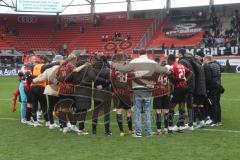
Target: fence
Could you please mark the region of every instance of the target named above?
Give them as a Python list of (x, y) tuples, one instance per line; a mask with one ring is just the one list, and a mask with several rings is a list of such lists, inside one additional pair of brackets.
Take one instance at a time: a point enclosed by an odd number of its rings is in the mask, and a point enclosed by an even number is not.
[(159, 15), (153, 22), (147, 30), (139, 42), (135, 48), (136, 49), (143, 48), (147, 47), (147, 46), (149, 42), (157, 31), (159, 29), (161, 22), (165, 16), (166, 15), (160, 14)]

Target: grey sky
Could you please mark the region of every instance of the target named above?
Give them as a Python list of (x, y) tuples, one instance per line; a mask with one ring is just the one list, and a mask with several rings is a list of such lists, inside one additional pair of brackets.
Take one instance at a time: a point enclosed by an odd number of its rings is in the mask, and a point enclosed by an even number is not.
[[(138, 2), (132, 2), (132, 9), (134, 10), (138, 10), (155, 9), (164, 8), (166, 5), (166, 0), (150, 0), (152, 1)], [(125, 11), (127, 10), (126, 3), (116, 3), (114, 4), (102, 4), (96, 5), (96, 12), (108, 12), (121, 11)], [(209, 4), (209, 0), (171, 0), (171, 6), (175, 8), (176, 7), (196, 6), (207, 5)], [(90, 6), (88, 5), (83, 5), (85, 6), (70, 7), (66, 8), (64, 12), (61, 14), (74, 14), (89, 13), (90, 11)], [(240, 0), (215, 0), (215, 4), (240, 3)], [(2, 7), (0, 7), (0, 13), (14, 13), (14, 11), (8, 8)], [(121, 2), (126, 0), (96, 0), (96, 3), (113, 2)], [(73, 0), (72, 4), (86, 4), (88, 3), (84, 0)], [(63, 0), (63, 4), (65, 5), (69, 4), (72, 0)], [(12, 4), (12, 0), (5, 0), (8, 4)], [(29, 12), (28, 12), (28, 14), (34, 14)], [(0, 2), (1, 5), (4, 2)], [(19, 11), (18, 14), (20, 13)]]

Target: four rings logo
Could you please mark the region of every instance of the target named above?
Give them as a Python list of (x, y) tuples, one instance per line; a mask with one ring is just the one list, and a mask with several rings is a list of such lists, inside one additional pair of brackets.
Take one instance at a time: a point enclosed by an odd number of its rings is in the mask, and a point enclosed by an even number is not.
[(38, 18), (35, 16), (18, 16), (18, 22), (21, 23), (37, 23)]

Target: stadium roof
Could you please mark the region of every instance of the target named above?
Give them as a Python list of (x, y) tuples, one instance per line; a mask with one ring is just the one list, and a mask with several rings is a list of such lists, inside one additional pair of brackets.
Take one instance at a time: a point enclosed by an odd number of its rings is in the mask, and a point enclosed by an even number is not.
[[(90, 11), (90, 4), (86, 1), (88, 0), (62, 0), (63, 2), (63, 12), (60, 14), (74, 14), (89, 13)], [(109, 12), (122, 11), (126, 11), (127, 9), (127, 4), (126, 0), (96, 0), (96, 12)], [(166, 5), (166, 0), (131, 0), (132, 4), (132, 10), (137, 10), (156, 9), (160, 9), (165, 7)], [(184, 7), (191, 6), (198, 6), (209, 5), (209, 0), (204, 0), (198, 1), (194, 0), (171, 0), (171, 4), (172, 8)], [(9, 13), (9, 14), (14, 13), (21, 14), (26, 12), (15, 12), (16, 5), (16, 1), (19, 1), (17, 0), (0, 0), (0, 13)], [(223, 4), (236, 3), (240, 3), (240, 0), (214, 0), (215, 5), (216, 4)], [(27, 14), (55, 14), (53, 13), (45, 13), (27, 12)]]

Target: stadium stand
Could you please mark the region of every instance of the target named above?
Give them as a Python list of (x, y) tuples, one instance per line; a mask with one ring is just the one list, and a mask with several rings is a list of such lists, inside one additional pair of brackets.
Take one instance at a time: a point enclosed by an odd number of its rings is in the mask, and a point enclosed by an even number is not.
[[(164, 43), (166, 47), (171, 47), (173, 43), (175, 47), (188, 46), (195, 46), (199, 43), (201, 42), (203, 34), (204, 29), (204, 25), (205, 24), (201, 23), (207, 19), (202, 19), (198, 20), (194, 19), (184, 19), (186, 18), (181, 19), (181, 17), (168, 17), (170, 18), (165, 18), (159, 28), (155, 35), (150, 42), (148, 46), (150, 48), (159, 48)], [(192, 32), (191, 29), (193, 30), (195, 29), (199, 31), (193, 32)]]
[[(219, 22), (220, 33), (214, 33), (213, 28), (217, 28), (213, 24), (214, 18), (210, 20), (209, 10), (208, 6), (189, 7), (177, 9), (172, 9), (170, 16), (162, 20), (158, 29), (146, 42), (147, 46), (137, 46), (154, 21), (160, 14), (165, 15), (159, 10), (145, 11), (133, 13), (132, 19), (127, 20), (126, 12), (108, 13), (104, 13), (100, 14), (100, 26), (93, 26), (90, 14), (80, 15), (66, 15), (60, 16), (61, 20), (60, 23), (61, 29), (57, 29), (57, 21), (56, 16), (50, 15), (46, 16), (40, 15), (16, 15), (0, 14), (0, 45), (1, 49), (12, 49), (12, 48), (25, 53), (30, 50), (40, 51), (45, 50), (50, 50), (58, 52), (62, 50), (64, 45), (67, 46), (67, 52), (70, 53), (76, 49), (85, 49), (90, 52), (100, 51), (108, 54), (110, 51), (106, 52), (105, 47), (108, 42), (101, 40), (102, 35), (108, 35), (108, 40), (112, 40), (115, 32), (120, 32), (124, 40), (127, 34), (131, 35), (131, 40), (132, 46), (124, 51), (131, 53), (135, 47), (161, 48), (164, 42), (165, 47), (171, 47), (173, 43), (175, 47), (181, 47), (185, 46), (198, 47), (214, 47), (230, 45), (233, 46), (239, 41), (236, 37), (240, 33), (239, 28), (239, 17), (238, 12), (236, 9), (238, 5), (227, 5), (223, 6), (219, 5), (215, 9), (216, 16)], [(117, 49), (121, 51), (120, 46), (119, 48), (120, 41), (113, 41), (116, 43)], [(214, 41), (207, 46), (204, 44), (210, 40)], [(81, 26), (84, 26), (84, 32), (81, 32)], [(65, 26), (67, 22), (67, 27)]]
[[(86, 25), (86, 31), (82, 34), (77, 34), (77, 35), (73, 41), (69, 44), (69, 51), (76, 49), (79, 49), (84, 48), (90, 51), (90, 52), (97, 51), (104, 51), (104, 45), (108, 42), (103, 42), (101, 39), (102, 34), (105, 34), (109, 36), (109, 39), (113, 39), (114, 34), (116, 31), (121, 33), (123, 38), (125, 38), (128, 33), (131, 35), (132, 39), (131, 38), (132, 43), (132, 47), (127, 50), (127, 51), (131, 51), (135, 45), (139, 42), (140, 38), (142, 37), (146, 30), (153, 20), (154, 19), (134, 19), (132, 20), (104, 20), (99, 27), (94, 27), (93, 25), (89, 24)], [(118, 48), (118, 50), (122, 50), (120, 49)]]
[(79, 29), (80, 25), (78, 23), (78, 25), (70, 27), (64, 28), (63, 30), (55, 31), (52, 35), (51, 41), (50, 44), (50, 48), (56, 51), (59, 51), (63, 46), (65, 44), (69, 45), (69, 44), (79, 33)]
[(17, 28), (19, 30), (19, 34), (17, 38), (24, 43), (27, 47), (27, 48), (35, 50), (40, 50), (49, 48), (51, 37), (54, 31), (54, 26), (41, 25), (37, 24), (38, 25), (30, 25), (32, 26), (26, 25), (18, 25)]
[[(1, 36), (3, 33), (4, 37), (1, 41), (1, 48), (14, 48), (20, 51), (25, 52), (29, 50), (33, 50), (37, 51), (44, 50), (52, 50), (58, 52), (63, 48), (64, 44), (67, 45), (67, 49), (68, 53), (75, 49), (86, 49), (91, 52), (98, 51), (104, 51), (104, 45), (108, 42), (102, 42), (101, 39), (102, 34), (106, 34), (109, 36), (109, 40), (113, 38), (114, 34), (116, 31), (120, 32), (124, 40), (127, 34), (131, 35), (132, 48), (131, 46), (128, 51), (130, 52), (133, 48), (139, 41), (153, 20), (153, 18), (148, 18), (127, 20), (126, 17), (122, 18), (106, 18), (101, 21), (101, 25), (97, 27), (88, 21), (84, 21), (74, 22), (74, 25), (68, 25), (66, 28), (63, 21), (61, 25), (62, 27), (61, 31), (56, 29), (55, 19), (53, 19), (53, 16), (45, 17), (38, 17), (38, 22), (32, 24), (26, 23), (22, 23), (14, 21), (14, 17), (19, 20), (23, 17), (25, 18), (30, 16), (21, 15), (19, 16), (11, 15), (13, 16), (8, 15), (9, 21), (6, 28), (13, 29), (17, 31), (17, 35), (15, 34), (6, 33), (5, 29), (1, 28)], [(84, 24), (85, 32), (81, 34), (80, 28)], [(47, 19), (47, 23), (43, 23), (43, 18)], [(121, 42), (115, 42), (119, 44)]]
[(8, 45), (10, 44), (7, 44), (4, 40), (0, 39), (0, 49), (5, 49), (12, 48)]

